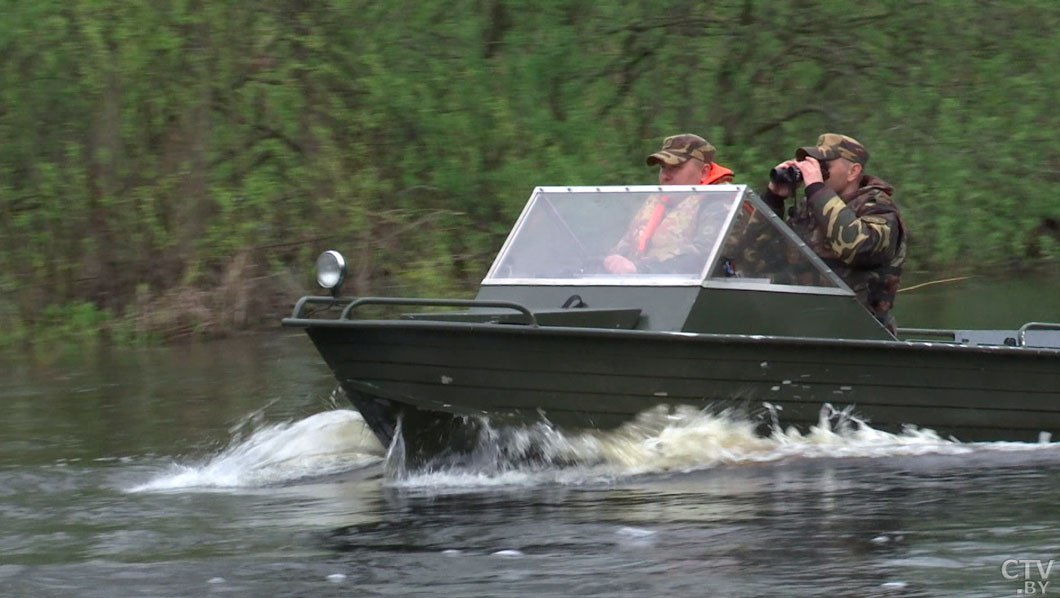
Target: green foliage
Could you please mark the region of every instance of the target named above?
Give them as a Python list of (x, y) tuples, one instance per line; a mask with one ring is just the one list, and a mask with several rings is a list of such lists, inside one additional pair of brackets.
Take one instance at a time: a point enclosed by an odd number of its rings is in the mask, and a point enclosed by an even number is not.
[(95, 344), (101, 340), (101, 332), (104, 325), (111, 320), (111, 314), (104, 310), (100, 310), (93, 302), (75, 302), (64, 305), (50, 305), (38, 312), (38, 319), (23, 332), (26, 336), (18, 340), (31, 339), (42, 344)]
[(247, 275), (266, 282), (306, 271), (315, 253), (334, 246), (351, 257), (351, 294), (466, 294), (479, 279), (534, 185), (646, 183), (656, 180), (642, 160), (668, 133), (700, 132), (719, 147), (718, 161), (736, 170), (736, 181), (761, 186), (767, 169), (826, 130), (851, 134), (867, 144), (873, 156), (870, 170), (894, 184), (913, 238), (911, 268), (943, 269), (1058, 257), (1060, 206), (1051, 189), (1060, 178), (1060, 117), (1052, 104), (1060, 82), (1060, 41), (1042, 33), (1060, 28), (1060, 6), (1051, 0), (968, 2), (843, 2), (742, 0), (645, 2), (487, 0), (435, 2), (341, 0), (202, 3), (137, 0), (43, 0), (9, 5), (0, 26), (0, 266), (6, 281), (2, 318), (25, 323), (50, 319), (46, 305), (67, 305), (66, 320), (101, 324), (80, 310), (119, 314), (111, 328), (117, 338), (144, 338), (139, 312), (186, 286), (209, 292), (225, 285), (234, 255), (251, 255)]

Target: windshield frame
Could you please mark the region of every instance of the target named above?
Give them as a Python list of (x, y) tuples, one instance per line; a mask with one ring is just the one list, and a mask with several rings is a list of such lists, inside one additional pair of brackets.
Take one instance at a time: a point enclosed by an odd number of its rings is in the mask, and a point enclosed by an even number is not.
[[(670, 186), (648, 185), (624, 186), (541, 186), (534, 189), (481, 283), (485, 286), (617, 286), (646, 287), (650, 286), (718, 288), (835, 295), (854, 295), (847, 285), (758, 197), (745, 185), (719, 185)], [(497, 271), (508, 255), (514, 240), (518, 238), (530, 214), (542, 195), (569, 193), (678, 193), (683, 192), (733, 192), (733, 202), (715, 239), (702, 269), (697, 276), (656, 274), (648, 275), (571, 278), (495, 278)], [(740, 207), (746, 200), (774, 222), (775, 227), (792, 241), (799, 249), (835, 286), (831, 287), (785, 285), (766, 282), (755, 282), (745, 279), (720, 280), (708, 276), (714, 269), (724, 242)]]

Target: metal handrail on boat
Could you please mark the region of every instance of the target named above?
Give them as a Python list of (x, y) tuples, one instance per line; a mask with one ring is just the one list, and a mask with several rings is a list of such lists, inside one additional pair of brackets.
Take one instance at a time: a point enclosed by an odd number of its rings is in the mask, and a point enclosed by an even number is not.
[[(898, 332), (902, 337), (913, 336), (923, 336), (938, 337), (957, 342), (967, 342), (967, 340), (960, 340), (962, 336), (975, 331), (963, 330), (916, 328), (898, 328)], [(1013, 336), (1006, 339), (1005, 344), (1020, 347), (1026, 346), (1026, 335), (1029, 330), (1060, 330), (1060, 323), (1036, 322), (1027, 322), (1017, 330), (1003, 332), (1014, 332)]]
[(345, 305), (354, 300), (356, 298), (348, 297), (316, 296), (302, 296), (296, 303), (292, 311), (291, 319), (299, 319), (303, 317), (303, 310), (307, 304), (327, 304), (332, 306)]
[(1060, 330), (1060, 324), (1056, 323), (1036, 322), (1028, 322), (1019, 328), (1017, 338), (1018, 346), (1024, 346), (1025, 342), (1026, 332), (1029, 330)]
[(535, 328), (539, 325), (536, 318), (530, 309), (518, 303), (509, 301), (413, 298), (371, 297), (354, 298), (350, 297), (310, 296), (303, 296), (296, 303), (292, 312), (291, 319), (300, 319), (304, 316), (303, 312), (307, 304), (322, 304), (332, 306), (345, 306), (337, 320), (343, 320), (350, 319), (350, 315), (354, 308), (365, 305), (403, 305), (426, 306), (469, 307), (489, 307), (507, 309), (519, 312), (526, 317), (526, 324)]
[(353, 309), (363, 305), (406, 305), (429, 306), (464, 307), (489, 307), (509, 309), (522, 313), (527, 319), (526, 325), (537, 327), (538, 323), (533, 313), (526, 307), (518, 303), (509, 301), (475, 300), (445, 299), (417, 298), (362, 297), (353, 301), (346, 306), (339, 318), (341, 320), (349, 319), (349, 316)]

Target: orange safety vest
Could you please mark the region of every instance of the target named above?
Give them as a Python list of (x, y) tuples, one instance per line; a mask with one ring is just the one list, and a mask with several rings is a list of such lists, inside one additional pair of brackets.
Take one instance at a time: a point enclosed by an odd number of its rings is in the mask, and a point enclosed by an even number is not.
[[(648, 242), (662, 220), (668, 200), (668, 196), (662, 196), (654, 208), (649, 220), (642, 232), (638, 241), (638, 251), (644, 252)], [(721, 184), (730, 183), (733, 179), (733, 171), (728, 168), (712, 162), (709, 170), (699, 183), (701, 185)]]
[(733, 182), (733, 170), (712, 162), (710, 165), (710, 169), (700, 182), (699, 185), (722, 184)]

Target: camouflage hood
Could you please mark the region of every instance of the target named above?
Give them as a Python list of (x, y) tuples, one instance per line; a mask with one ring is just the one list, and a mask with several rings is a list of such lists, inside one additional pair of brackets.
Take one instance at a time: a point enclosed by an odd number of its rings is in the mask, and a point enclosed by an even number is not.
[(864, 175), (859, 184), (859, 196), (872, 190), (880, 190), (890, 198), (894, 191), (893, 186), (878, 177), (871, 175)]
[[(894, 213), (901, 229), (900, 234), (903, 239), (907, 229), (897, 204), (891, 197), (894, 191), (893, 186), (880, 178), (872, 175), (864, 175), (859, 183), (860, 187), (855, 197), (846, 204), (858, 214), (873, 214)], [(871, 200), (874, 204), (866, 208), (865, 204)]]

